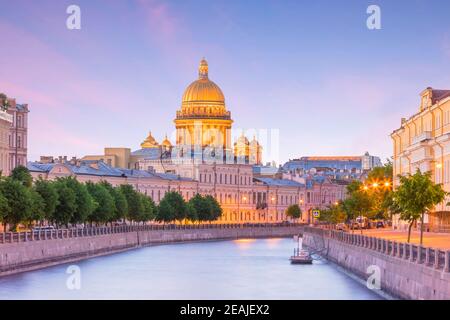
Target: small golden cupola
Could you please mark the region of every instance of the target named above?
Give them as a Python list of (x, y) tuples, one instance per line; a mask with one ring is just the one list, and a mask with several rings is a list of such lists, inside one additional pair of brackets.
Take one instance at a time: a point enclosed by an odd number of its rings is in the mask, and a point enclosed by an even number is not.
[(152, 135), (150, 130), (148, 137), (141, 143), (141, 148), (145, 149), (154, 148), (159, 148), (159, 144), (158, 143)]
[(249, 140), (245, 136), (243, 132), (241, 135), (234, 144), (234, 152), (235, 156), (240, 157), (248, 157), (250, 152), (249, 151)]
[(167, 136), (167, 134), (166, 134), (164, 139), (161, 144), (162, 147), (166, 149), (168, 149), (172, 148), (172, 145)]

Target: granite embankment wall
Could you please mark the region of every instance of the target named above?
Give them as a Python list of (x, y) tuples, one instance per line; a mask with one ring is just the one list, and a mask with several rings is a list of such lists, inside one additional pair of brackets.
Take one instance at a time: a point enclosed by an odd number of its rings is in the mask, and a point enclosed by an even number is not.
[(5, 234), (0, 235), (0, 276), (8, 275), (97, 256), (119, 252), (145, 246), (179, 242), (225, 240), (248, 238), (288, 237), (301, 233), (303, 227), (299, 225), (285, 226), (276, 225), (258, 226), (222, 226), (213, 225), (211, 226), (204, 226), (168, 228), (140, 227), (127, 227), (56, 230), (37, 233)]
[(306, 227), (303, 236), (303, 243), (308, 247), (352, 273), (365, 280), (369, 277), (368, 270), (369, 266), (378, 266), (380, 271), (381, 289), (393, 296), (404, 299), (422, 299), (431, 300), (450, 299), (450, 251), (444, 251), (367, 236)]

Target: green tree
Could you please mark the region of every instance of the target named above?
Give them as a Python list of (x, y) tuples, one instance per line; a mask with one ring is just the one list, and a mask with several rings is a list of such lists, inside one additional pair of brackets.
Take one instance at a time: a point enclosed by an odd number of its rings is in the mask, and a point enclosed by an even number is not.
[(199, 221), (210, 221), (212, 217), (212, 209), (211, 202), (205, 197), (199, 194), (197, 194), (189, 200), (188, 205), (188, 219), (192, 222)]
[(321, 210), (319, 218), (318, 217), (319, 221), (323, 221), (331, 224), (335, 224), (343, 222), (346, 220), (346, 216), (342, 203), (339, 203), (339, 204), (331, 206), (324, 210)]
[[(342, 203), (342, 208), (346, 215), (347, 223), (359, 217), (374, 218), (374, 211), (373, 209), (374, 205), (374, 201), (372, 196), (368, 188), (363, 185), (360, 181), (355, 180), (350, 183), (347, 187), (347, 197)], [(352, 229), (353, 231), (353, 224)]]
[(1, 186), (0, 188), (0, 222), (1, 222), (3, 226), (3, 230), (6, 231), (7, 217), (7, 215), (9, 211), (9, 207), (7, 199), (5, 197), (1, 191)]
[(92, 224), (92, 222), (99, 223), (105, 223), (109, 222), (113, 218), (115, 210), (115, 205), (113, 197), (108, 190), (104, 185), (99, 183), (87, 182), (86, 184), (86, 188), (89, 193), (97, 204), (94, 209), (88, 217), (88, 219)]
[(131, 185), (125, 184), (120, 186), (120, 190), (125, 197), (127, 201), (128, 207), (127, 218), (131, 221), (140, 221), (140, 216), (143, 211), (142, 201), (141, 200), (139, 194)]
[(296, 204), (292, 205), (290, 205), (286, 210), (286, 216), (290, 217), (295, 220), (299, 219), (301, 217), (302, 213), (300, 207)]
[(0, 106), (1, 110), (5, 111), (8, 110), (9, 106), (9, 102), (8, 98), (5, 93), (0, 93)]
[(210, 221), (215, 221), (219, 219), (222, 215), (223, 214), (223, 210), (220, 205), (218, 201), (212, 196), (210, 195), (206, 195), (205, 198), (210, 204), (211, 208), (211, 216)]
[(33, 189), (28, 189), (29, 195), (30, 193), (31, 203), (31, 214), (28, 220), (28, 226), (31, 227), (33, 223), (34, 222), (38, 222), (42, 224), (46, 217), (45, 210), (45, 204), (44, 200), (40, 194)]
[(175, 212), (175, 208), (173, 207), (169, 201), (169, 200), (164, 197), (160, 202), (158, 206), (157, 214), (155, 220), (159, 222), (171, 222), (175, 220), (176, 216)]
[(58, 195), (58, 201), (55, 210), (53, 214), (49, 220), (53, 223), (59, 225), (68, 225), (73, 218), (77, 209), (76, 200), (76, 195), (74, 190), (70, 188), (65, 184), (63, 180), (57, 180), (54, 185), (56, 191)]
[(54, 214), (56, 207), (58, 203), (58, 194), (56, 190), (54, 182), (45, 180), (40, 178), (35, 181), (34, 190), (42, 197), (44, 205), (44, 219), (51, 220)]
[[(157, 217), (163, 219), (160, 221), (173, 221), (175, 220), (180, 222), (187, 218), (188, 210), (186, 203), (183, 198), (178, 192), (174, 191), (169, 191), (171, 192), (167, 192), (159, 204), (163, 203), (163, 210), (160, 215), (168, 214), (166, 217)], [(167, 220), (171, 218), (173, 220)], [(171, 207), (171, 209), (168, 208)]]
[(187, 220), (191, 222), (191, 223), (200, 222), (198, 214), (195, 208), (191, 202), (190, 201), (186, 203), (187, 209)]
[(18, 224), (22, 222), (27, 221), (30, 219), (32, 207), (32, 199), (28, 188), (24, 186), (21, 182), (10, 178), (5, 178), (0, 183), (0, 191), (5, 198), (7, 203), (4, 207), (5, 211), (3, 217), (3, 221), (5, 228), (8, 223), (12, 230), (16, 230)]
[(372, 209), (373, 217), (380, 219), (386, 219), (390, 217), (390, 213), (392, 215), (391, 207), (390, 198), (392, 198), (392, 191), (393, 169), (392, 162), (387, 158), (387, 163), (381, 167), (375, 167), (369, 172), (368, 177), (365, 183), (366, 188), (365, 192), (372, 198)]
[(70, 223), (74, 224), (78, 223), (82, 223), (86, 222), (91, 214), (96, 208), (98, 204), (94, 200), (92, 196), (89, 193), (85, 184), (80, 183), (75, 177), (71, 177), (60, 178), (58, 179), (60, 183), (64, 183), (67, 187), (73, 190), (75, 194), (75, 199), (76, 209), (71, 218)]
[(157, 213), (156, 206), (152, 199), (144, 194), (140, 194), (140, 196), (142, 204), (142, 208), (143, 210), (141, 215), (139, 221), (144, 222), (150, 221), (155, 219)]
[(409, 222), (408, 235), (408, 243), (410, 241), (412, 225), (420, 218), (421, 219), (420, 244), (423, 244), (423, 232), (424, 216), (425, 212), (432, 210), (434, 206), (438, 204), (444, 200), (446, 193), (440, 184), (434, 184), (431, 178), (431, 172), (421, 173), (418, 169), (414, 175), (399, 176), (400, 184), (394, 194), (394, 199), (401, 211), (400, 218)]
[(113, 187), (109, 182), (105, 181), (101, 181), (100, 183), (107, 189), (112, 196), (114, 200), (114, 213), (112, 217), (111, 216), (111, 221), (117, 221), (126, 218), (126, 217), (128, 213), (128, 205), (126, 197), (125, 197), (120, 188), (121, 187)]
[(33, 179), (28, 169), (24, 166), (20, 165), (13, 169), (10, 175), (10, 177), (14, 180), (21, 182), (25, 187), (27, 187), (31, 188), (32, 186)]

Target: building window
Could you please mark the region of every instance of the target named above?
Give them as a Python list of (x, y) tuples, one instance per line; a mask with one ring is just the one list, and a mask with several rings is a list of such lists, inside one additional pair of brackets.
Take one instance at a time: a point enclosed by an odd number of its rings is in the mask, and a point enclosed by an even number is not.
[(440, 120), (440, 114), (438, 114), (437, 116), (436, 114), (435, 123), (435, 128), (438, 129), (441, 127), (440, 122), (441, 118)]

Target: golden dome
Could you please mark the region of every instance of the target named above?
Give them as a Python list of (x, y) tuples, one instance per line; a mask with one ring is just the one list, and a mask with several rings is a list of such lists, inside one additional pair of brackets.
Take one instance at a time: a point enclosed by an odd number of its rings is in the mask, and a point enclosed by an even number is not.
[(165, 139), (162, 141), (161, 145), (165, 147), (170, 147), (168, 148), (172, 147), (172, 145), (170, 141), (168, 140), (167, 135), (166, 133)]
[(212, 81), (208, 78), (208, 64), (206, 60), (202, 59), (200, 63), (199, 70), (199, 79), (191, 83), (186, 89), (183, 95), (182, 102), (182, 107), (187, 107), (195, 105), (216, 105), (225, 106), (225, 100), (224, 95), (219, 86)]
[(150, 130), (148, 137), (143, 141), (145, 142), (141, 143), (141, 148), (145, 148), (143, 149), (150, 148), (158, 148), (159, 146), (158, 142), (155, 139), (152, 135)]

